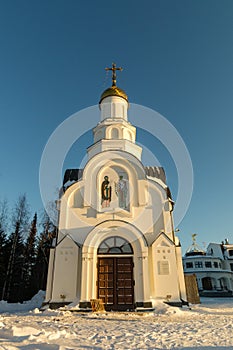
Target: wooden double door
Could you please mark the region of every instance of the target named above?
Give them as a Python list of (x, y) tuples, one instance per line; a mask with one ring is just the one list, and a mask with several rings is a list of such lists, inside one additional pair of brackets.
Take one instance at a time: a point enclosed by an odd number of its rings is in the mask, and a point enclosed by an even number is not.
[(114, 310), (123, 311), (134, 308), (134, 291), (133, 268), (133, 257), (98, 257), (98, 279), (97, 283), (98, 293), (98, 298), (103, 300), (106, 310)]

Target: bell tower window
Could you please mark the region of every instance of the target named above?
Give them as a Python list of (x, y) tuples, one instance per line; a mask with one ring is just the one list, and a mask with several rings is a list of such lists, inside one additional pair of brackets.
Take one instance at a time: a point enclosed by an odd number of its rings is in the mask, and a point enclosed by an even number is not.
[(117, 128), (113, 128), (111, 131), (111, 138), (114, 139), (119, 139), (119, 132)]

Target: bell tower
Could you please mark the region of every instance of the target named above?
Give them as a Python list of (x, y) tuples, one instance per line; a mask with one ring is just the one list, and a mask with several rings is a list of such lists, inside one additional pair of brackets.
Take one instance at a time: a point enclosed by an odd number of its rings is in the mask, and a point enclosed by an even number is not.
[(111, 68), (105, 68), (112, 71), (112, 86), (104, 91), (100, 97), (99, 106), (101, 112), (100, 123), (93, 129), (94, 139), (94, 143), (87, 151), (90, 160), (95, 154), (108, 150), (122, 150), (132, 154), (141, 160), (142, 148), (135, 144), (136, 134), (136, 129), (128, 120), (128, 116), (127, 114), (129, 106), (128, 97), (124, 90), (120, 89), (116, 84), (116, 70), (122, 71), (121, 67), (118, 68), (114, 62)]

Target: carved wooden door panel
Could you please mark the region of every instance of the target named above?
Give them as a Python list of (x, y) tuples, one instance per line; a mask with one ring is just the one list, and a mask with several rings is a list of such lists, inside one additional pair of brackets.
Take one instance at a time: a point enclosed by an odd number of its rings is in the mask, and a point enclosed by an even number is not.
[(99, 258), (98, 261), (98, 283), (97, 281), (98, 287), (98, 298), (103, 300), (104, 304), (111, 304), (111, 306), (114, 302), (114, 258)]
[(105, 305), (106, 310), (125, 310), (134, 308), (134, 291), (133, 268), (133, 261), (132, 257), (106, 257), (98, 259), (98, 279), (97, 283), (98, 291), (98, 298), (102, 299)]

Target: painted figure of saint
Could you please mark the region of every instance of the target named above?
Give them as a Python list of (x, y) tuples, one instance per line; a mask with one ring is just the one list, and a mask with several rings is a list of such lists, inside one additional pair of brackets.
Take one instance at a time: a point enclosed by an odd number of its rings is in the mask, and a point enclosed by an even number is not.
[(115, 184), (116, 190), (115, 188), (116, 192), (117, 196), (118, 196), (119, 206), (121, 208), (127, 209), (127, 196), (128, 190), (127, 181), (123, 179), (123, 176), (120, 176), (118, 183)]
[(102, 208), (105, 208), (110, 206), (111, 198), (111, 186), (109, 186), (109, 183), (108, 176), (104, 176), (104, 181), (102, 182), (101, 189), (101, 200)]

